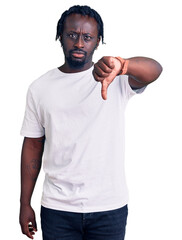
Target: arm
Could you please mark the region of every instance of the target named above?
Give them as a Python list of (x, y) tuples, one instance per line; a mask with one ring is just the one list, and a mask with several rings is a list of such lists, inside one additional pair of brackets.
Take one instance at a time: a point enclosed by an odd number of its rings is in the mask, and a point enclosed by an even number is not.
[(162, 66), (156, 61), (152, 59), (144, 57), (135, 57), (127, 59), (116, 58), (112, 57), (102, 57), (94, 66), (93, 75), (96, 81), (100, 81), (102, 85), (102, 96), (105, 101), (107, 98), (107, 88), (117, 75), (119, 75), (123, 70), (124, 68), (124, 73), (122, 74), (125, 74), (129, 76), (129, 83), (132, 88), (141, 88), (149, 84), (154, 81), (158, 78), (162, 71)]
[[(34, 231), (37, 231), (36, 221), (35, 218), (35, 214), (31, 206), (31, 198), (35, 185), (38, 176), (41, 168), (42, 158), (44, 146), (45, 137), (37, 138), (26, 138), (25, 136), (22, 149), (21, 160), (21, 186), (20, 207), (20, 223), (23, 234), (27, 235), (28, 237), (33, 239)], [(28, 226), (31, 221), (31, 227)]]
[(129, 77), (129, 83), (132, 88), (140, 88), (145, 86), (151, 83), (157, 79), (160, 75), (162, 71), (162, 67), (158, 62), (153, 59), (144, 57), (134, 57), (128, 59), (128, 65), (126, 75), (130, 76)]

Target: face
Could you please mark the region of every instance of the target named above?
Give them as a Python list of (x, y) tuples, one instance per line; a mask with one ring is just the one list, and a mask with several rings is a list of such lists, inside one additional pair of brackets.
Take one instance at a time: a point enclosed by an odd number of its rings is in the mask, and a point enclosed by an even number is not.
[(63, 50), (65, 57), (65, 65), (67, 68), (74, 69), (86, 70), (92, 66), (92, 57), (95, 50), (99, 44), (100, 39), (98, 37), (98, 32), (97, 23), (95, 19), (91, 17), (87, 16), (83, 16), (79, 14), (71, 14), (71, 15), (67, 17), (64, 26), (63, 34), (60, 37), (61, 42), (63, 49)]

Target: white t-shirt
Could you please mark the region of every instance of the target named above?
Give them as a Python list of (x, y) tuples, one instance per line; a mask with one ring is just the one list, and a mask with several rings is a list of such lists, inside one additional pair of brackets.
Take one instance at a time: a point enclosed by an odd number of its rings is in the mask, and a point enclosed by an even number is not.
[(83, 213), (90, 212), (105, 211), (120, 208), (128, 203), (128, 194), (125, 177), (124, 164), (124, 151), (125, 147), (124, 136), (124, 114), (126, 105), (130, 97), (136, 94), (129, 85), (127, 76), (117, 76), (108, 89), (106, 101), (101, 98), (101, 83), (94, 80), (92, 73), (93, 67), (89, 69), (78, 73), (63, 73), (57, 68), (48, 72), (32, 83), (28, 89), (26, 109), (21, 134), (26, 137), (35, 138), (45, 135), (46, 137), (43, 158), (43, 166), (45, 173), (45, 178), (41, 204), (45, 207), (52, 209)]

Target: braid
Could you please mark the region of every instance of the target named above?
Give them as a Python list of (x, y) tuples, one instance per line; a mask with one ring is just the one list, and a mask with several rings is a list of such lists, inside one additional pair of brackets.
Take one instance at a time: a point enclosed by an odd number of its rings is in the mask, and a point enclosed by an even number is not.
[(56, 40), (59, 39), (60, 36), (63, 32), (65, 19), (70, 15), (74, 13), (77, 14), (79, 14), (85, 16), (87, 15), (93, 18), (97, 21), (98, 27), (98, 37), (101, 38), (102, 38), (102, 43), (104, 43), (104, 35), (103, 22), (101, 16), (93, 9), (88, 6), (85, 6), (75, 5), (64, 12), (59, 20), (57, 24), (57, 29)]

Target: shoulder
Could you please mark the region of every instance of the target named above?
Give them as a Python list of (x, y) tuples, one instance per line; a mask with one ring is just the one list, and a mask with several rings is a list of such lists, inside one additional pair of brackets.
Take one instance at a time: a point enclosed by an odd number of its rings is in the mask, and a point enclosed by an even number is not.
[(50, 80), (56, 76), (57, 70), (55, 67), (54, 69), (52, 69), (43, 74), (32, 82), (29, 87), (30, 90), (36, 90), (34, 89), (39, 88), (46, 85)]

